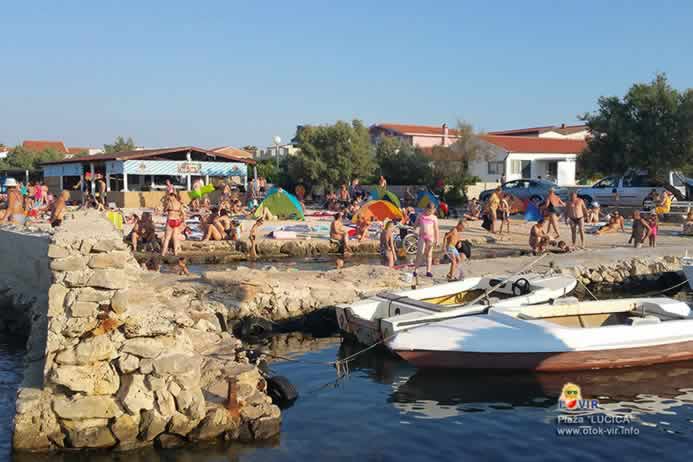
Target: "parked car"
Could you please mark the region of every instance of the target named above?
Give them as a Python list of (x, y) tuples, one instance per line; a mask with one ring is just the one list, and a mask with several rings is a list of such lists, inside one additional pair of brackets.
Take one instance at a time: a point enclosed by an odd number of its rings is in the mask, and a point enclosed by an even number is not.
[[(510, 194), (522, 200), (530, 200), (536, 203), (542, 202), (547, 196), (552, 187), (562, 200), (567, 200), (568, 196), (568, 191), (562, 188), (550, 181), (542, 179), (520, 179), (505, 182), (501, 186), (503, 192)], [(494, 191), (494, 189), (488, 189), (479, 194), (479, 200), (484, 203)]]
[(671, 172), (669, 182), (655, 178), (642, 171), (631, 171), (622, 176), (609, 176), (604, 178), (588, 188), (582, 188), (577, 191), (578, 195), (589, 204), (596, 201), (602, 206), (615, 206), (638, 207), (643, 206), (646, 199), (653, 189), (659, 194), (665, 190), (671, 191), (680, 201), (684, 194), (678, 186), (671, 186), (679, 183), (678, 173)]

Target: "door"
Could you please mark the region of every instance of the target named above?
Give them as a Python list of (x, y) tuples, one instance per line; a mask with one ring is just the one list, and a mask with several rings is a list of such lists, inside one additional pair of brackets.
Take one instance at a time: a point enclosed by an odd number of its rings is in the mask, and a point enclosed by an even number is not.
[(606, 177), (593, 186), (594, 195), (593, 199), (602, 205), (610, 205), (620, 203), (617, 199), (619, 177)]
[(521, 166), (522, 178), (531, 178), (531, 161), (527, 160), (522, 160), (521, 162)]
[(662, 182), (656, 180), (645, 173), (633, 173), (623, 177), (622, 187), (618, 188), (621, 204), (625, 206), (641, 207), (645, 199), (654, 188), (659, 195), (664, 190)]

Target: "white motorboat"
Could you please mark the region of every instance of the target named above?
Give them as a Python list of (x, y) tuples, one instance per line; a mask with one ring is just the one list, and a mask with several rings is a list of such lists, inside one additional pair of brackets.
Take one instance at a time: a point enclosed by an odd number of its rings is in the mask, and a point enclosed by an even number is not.
[(395, 320), (386, 319), (382, 321), (382, 329), (389, 349), (415, 366), (425, 368), (516, 369), (539, 371), (564, 371), (639, 366), (693, 359), (693, 318), (690, 307), (684, 302), (668, 298), (633, 298), (616, 300), (510, 307), (492, 306), (484, 313), (404, 327)]
[(690, 289), (693, 290), (693, 257), (684, 257), (682, 260), (682, 268), (685, 275), (687, 279)]
[(419, 289), (413, 289), (392, 293), (380, 293), (373, 297), (350, 304), (337, 306), (337, 318), (341, 331), (356, 338), (359, 342), (368, 345), (376, 343), (383, 339), (381, 327), (384, 320), (392, 318), (392, 325), (396, 327), (398, 322), (408, 326), (416, 323), (445, 318), (463, 313), (482, 313), (491, 303), (497, 307), (527, 305), (547, 302), (569, 294), (575, 287), (577, 283), (574, 277), (560, 276), (543, 276), (535, 274), (511, 277), (507, 281), (501, 277), (483, 277), (467, 278), (463, 280)]

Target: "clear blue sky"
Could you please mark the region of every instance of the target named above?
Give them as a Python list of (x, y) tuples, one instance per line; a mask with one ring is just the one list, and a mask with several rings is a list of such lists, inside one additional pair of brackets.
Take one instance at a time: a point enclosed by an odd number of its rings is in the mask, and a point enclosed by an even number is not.
[(632, 82), (651, 80), (658, 71), (666, 72), (676, 88), (692, 87), (693, 2), (681, 1), (437, 1), (198, 1), (38, 1), (4, 3), (0, 17), (0, 142), (14, 145), (24, 139), (61, 139), (71, 146), (100, 146), (119, 135), (132, 136), (138, 144), (148, 146), (267, 145), (275, 133), (288, 140), (298, 124), (319, 124), (359, 118), (369, 124), (379, 122), (438, 124), (464, 118), (483, 130), (502, 129), (576, 121), (576, 115), (594, 109), (599, 95), (623, 95)]

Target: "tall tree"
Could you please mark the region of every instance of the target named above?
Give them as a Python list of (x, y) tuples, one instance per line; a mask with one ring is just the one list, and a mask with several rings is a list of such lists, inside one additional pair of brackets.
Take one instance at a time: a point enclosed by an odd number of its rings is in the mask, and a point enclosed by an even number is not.
[(646, 169), (650, 174), (661, 177), (667, 177), (670, 170), (683, 170), (690, 173), (693, 166), (693, 88), (679, 92), (670, 85), (665, 74), (657, 74), (652, 82), (634, 84), (622, 99), (614, 96), (598, 98), (598, 111), (582, 115), (581, 119), (586, 122), (591, 134), (586, 151), (579, 158), (579, 167), (585, 175), (603, 175), (624, 172), (631, 168)]
[(54, 161), (60, 160), (64, 158), (64, 154), (51, 149), (47, 149), (42, 151), (34, 151), (28, 150), (20, 146), (16, 146), (8, 155), (5, 159), (0, 159), (0, 169), (13, 168), (32, 171), (37, 171), (41, 169), (40, 163)]
[(136, 145), (134, 141), (131, 137), (128, 137), (127, 140), (122, 136), (118, 136), (115, 140), (113, 144), (104, 144), (104, 152), (108, 154), (119, 152), (123, 152), (132, 151), (136, 149)]
[(320, 184), (327, 186), (335, 186), (341, 183), (348, 183), (353, 177), (366, 177), (372, 174), (374, 167), (373, 155), (367, 127), (360, 120), (354, 120), (351, 124), (341, 121), (333, 125), (313, 126), (302, 126), (298, 129), (294, 139), (299, 151), (295, 156), (291, 156), (288, 161), (289, 177), (296, 179), (300, 178), (310, 186)]
[(394, 137), (383, 137), (376, 146), (376, 159), (379, 168), (380, 174), (393, 181), (395, 181), (399, 184), (416, 185), (427, 185), (431, 183), (433, 176), (431, 160), (419, 149)]

